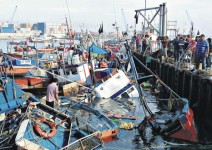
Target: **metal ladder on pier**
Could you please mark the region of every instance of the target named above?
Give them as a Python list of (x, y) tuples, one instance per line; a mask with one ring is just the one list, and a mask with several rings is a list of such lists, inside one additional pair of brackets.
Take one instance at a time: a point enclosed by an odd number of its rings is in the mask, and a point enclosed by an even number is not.
[(176, 67), (175, 69), (173, 81), (173, 89), (177, 94), (178, 92), (178, 83), (179, 75), (179, 71)]

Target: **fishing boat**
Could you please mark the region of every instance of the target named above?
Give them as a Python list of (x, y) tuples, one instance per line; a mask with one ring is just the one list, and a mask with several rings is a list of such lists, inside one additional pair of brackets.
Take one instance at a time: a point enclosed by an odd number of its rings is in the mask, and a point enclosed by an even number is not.
[(55, 51), (55, 48), (39, 48), (35, 50), (39, 53), (50, 53)]
[(82, 118), (88, 122), (99, 131), (100, 131), (101, 137), (103, 140), (109, 137), (116, 136), (119, 130), (118, 126), (114, 123), (105, 115), (99, 111), (97, 109), (93, 108), (87, 104), (82, 102), (78, 102), (71, 99), (67, 97), (61, 96), (58, 98), (60, 99), (59, 110), (68, 109), (67, 111), (69, 111), (75, 114), (75, 116), (81, 117)]
[[(144, 136), (145, 129), (147, 124), (151, 127), (153, 132), (167, 138), (171, 138), (188, 141), (193, 142), (198, 142), (197, 131), (195, 125), (193, 121), (194, 117), (193, 111), (189, 108), (189, 104), (187, 99), (183, 98), (182, 98), (169, 87), (161, 80), (148, 68), (139, 60), (133, 55), (131, 49), (126, 43), (126, 47), (128, 54), (129, 59), (130, 57), (130, 62), (136, 82), (138, 82), (138, 78), (136, 69), (135, 68), (134, 59), (137, 61), (154, 76), (157, 80), (156, 89), (163, 91), (164, 89), (168, 89), (165, 91), (169, 92), (169, 99), (166, 100), (168, 109), (162, 110), (166, 112), (158, 114), (160, 115), (154, 114), (152, 112), (146, 103), (144, 98), (140, 99), (143, 101), (144, 109), (150, 116), (146, 116), (142, 122), (138, 125), (138, 129), (142, 137), (143, 136)], [(139, 94), (142, 95), (142, 90), (140, 85), (139, 88)], [(172, 107), (174, 104), (175, 108), (173, 110)], [(159, 120), (163, 120), (163, 121), (159, 123)], [(172, 109), (174, 113), (171, 112)]]
[(0, 137), (0, 148), (2, 149), (6, 149), (11, 148), (9, 149), (14, 149), (14, 138), (18, 131), (19, 127), (19, 125), (26, 116), (26, 112), (28, 105), (30, 101), (34, 102), (38, 102), (39, 100), (37, 99), (32, 95), (21, 90), (17, 85), (14, 80), (11, 79), (6, 76), (2, 77), (1, 76), (0, 87)]
[(95, 72), (95, 76), (97, 80), (97, 84), (95, 84), (94, 92), (95, 92), (96, 97), (105, 98), (109, 98), (113, 99), (118, 98), (123, 98), (138, 97), (138, 92), (133, 83), (131, 83), (129, 79), (123, 71), (113, 68), (103, 68), (101, 69), (97, 69), (93, 72)]
[[(0, 66), (1, 72), (1, 74), (6, 72), (8, 76), (9, 75), (25, 75), (28, 71), (30, 69), (35, 66), (37, 66), (37, 60), (33, 59), (25, 58), (20, 58), (20, 59), (9, 56), (4, 55), (3, 62), (4, 60), (4, 64), (8, 67), (6, 68), (2, 65)], [(42, 65), (40, 61), (39, 61), (38, 65), (40, 66), (38, 67), (42, 67)]]
[(27, 110), (28, 118), (24, 120), (21, 124), (15, 140), (18, 148), (25, 149), (47, 149), (51, 150), (66, 149), (78, 149), (82, 148), (91, 149), (96, 149), (103, 146), (100, 138), (99, 132), (87, 123), (73, 116), (67, 115), (48, 106), (41, 103), (30, 103), (29, 107)]

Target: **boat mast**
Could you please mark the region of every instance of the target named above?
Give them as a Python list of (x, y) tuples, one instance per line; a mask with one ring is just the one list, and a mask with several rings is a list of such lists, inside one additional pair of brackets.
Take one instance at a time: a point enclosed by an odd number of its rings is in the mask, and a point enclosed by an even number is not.
[(66, 21), (66, 23), (68, 34), (70, 40), (70, 44), (72, 42), (71, 39), (71, 34), (70, 29), (68, 24), (67, 17), (65, 17)]
[(131, 67), (135, 80), (135, 82), (136, 82), (139, 95), (140, 101), (142, 102), (142, 106), (144, 111), (145, 117), (147, 117), (146, 110), (149, 114), (150, 115), (152, 116), (150, 117), (154, 117), (154, 115), (148, 106), (144, 98), (143, 99), (143, 95), (142, 91), (141, 86), (138, 82), (139, 78), (138, 79), (138, 75), (134, 61), (133, 56), (132, 50), (129, 45), (127, 39), (125, 45), (127, 52)]

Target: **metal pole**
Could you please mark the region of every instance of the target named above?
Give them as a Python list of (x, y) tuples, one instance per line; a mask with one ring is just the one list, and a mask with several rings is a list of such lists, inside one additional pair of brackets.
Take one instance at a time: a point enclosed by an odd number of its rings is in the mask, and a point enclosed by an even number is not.
[(136, 57), (135, 56), (134, 54), (133, 56), (136, 60), (137, 61), (146, 69), (157, 79), (159, 80), (162, 85), (163, 85), (169, 90), (176, 96), (179, 98), (182, 98), (176, 93), (167, 85), (156, 75), (145, 65)]
[(162, 6), (161, 4), (159, 9), (160, 11), (159, 24), (159, 36), (162, 36)]
[(145, 101), (142, 97), (143, 97), (142, 90), (140, 84), (138, 82), (138, 75), (134, 61), (132, 51), (129, 45), (128, 44), (127, 40), (125, 45), (127, 52), (131, 67), (134, 77), (136, 82), (139, 95), (140, 99), (142, 103), (142, 105), (144, 112), (145, 116), (147, 116), (146, 111), (150, 114), (149, 115), (153, 116), (153, 114), (149, 107), (148, 106)]
[(145, 5), (144, 18), (144, 34), (143, 32), (144, 36), (145, 38), (146, 26), (146, 18), (145, 20), (146, 16), (146, 0), (145, 1)]

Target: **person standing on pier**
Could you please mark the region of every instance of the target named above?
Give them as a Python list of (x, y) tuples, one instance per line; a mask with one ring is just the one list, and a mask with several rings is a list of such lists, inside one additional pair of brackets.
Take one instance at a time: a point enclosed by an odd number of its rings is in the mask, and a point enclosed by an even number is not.
[(46, 105), (50, 106), (50, 107), (54, 108), (55, 103), (58, 103), (58, 92), (59, 94), (58, 85), (58, 79), (56, 78), (54, 78), (52, 83), (48, 85), (47, 90), (46, 101)]
[(179, 59), (179, 39), (180, 35), (179, 35), (174, 39), (173, 43), (174, 49), (174, 59), (176, 63)]
[(164, 60), (168, 59), (167, 58), (168, 45), (169, 41), (168, 40), (168, 36), (166, 36), (163, 38), (162, 45), (162, 56), (164, 56)]
[(210, 68), (211, 67), (212, 55), (212, 43), (211, 38), (209, 38), (207, 39), (209, 46), (209, 53), (207, 58), (206, 56), (207, 67)]
[(202, 61), (202, 69), (205, 69), (206, 67), (206, 57), (208, 57), (209, 51), (209, 45), (207, 41), (205, 39), (205, 35), (203, 34), (199, 37), (201, 38), (197, 41), (196, 48), (196, 69), (200, 68), (199, 67), (200, 61)]

